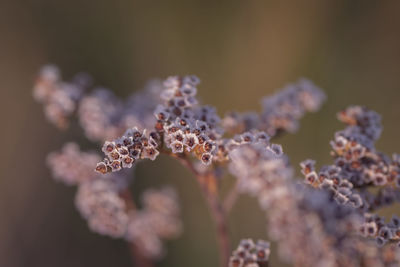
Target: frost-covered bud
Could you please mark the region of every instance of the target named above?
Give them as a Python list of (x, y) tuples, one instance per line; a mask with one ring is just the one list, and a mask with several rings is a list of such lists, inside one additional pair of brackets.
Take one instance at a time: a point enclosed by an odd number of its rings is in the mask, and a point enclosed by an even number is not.
[[(155, 114), (158, 121), (155, 126), (156, 130), (160, 133), (163, 133), (163, 144), (174, 153), (192, 152), (194, 156), (206, 165), (211, 164), (212, 160), (218, 151), (216, 141), (222, 136), (223, 132), (222, 128), (218, 125), (220, 120), (216, 112), (215, 108), (207, 106), (199, 106), (196, 98), (198, 79), (191, 76), (179, 77), (169, 77), (164, 84), (165, 88), (161, 94), (164, 104), (161, 106), (157, 107)], [(218, 156), (214, 159), (220, 159)]]
[(361, 197), (359, 197), (361, 196), (357, 194), (353, 194), (348, 197), (349, 199), (349, 203), (355, 207), (355, 208), (359, 208), (362, 204), (363, 202)]
[(114, 160), (110, 163), (109, 167), (110, 165), (112, 172), (116, 172), (122, 169), (122, 162), (119, 160)]
[(209, 138), (205, 135), (199, 135), (198, 137), (198, 141), (200, 145), (203, 145)]
[(261, 266), (267, 266), (268, 261), (270, 253), (269, 242), (259, 240), (256, 245), (251, 239), (242, 239), (237, 249), (233, 251), (229, 261), (229, 266), (235, 267), (238, 266), (245, 266), (243, 267), (254, 266), (258, 267)]
[(269, 248), (257, 248), (256, 257), (257, 257), (257, 261), (260, 262), (267, 262), (269, 258), (270, 251)]
[(376, 240), (376, 244), (380, 247), (384, 246), (387, 242), (388, 241), (380, 236), (379, 236), (374, 240)]
[(245, 250), (251, 250), (255, 248), (255, 244), (253, 240), (251, 239), (242, 239), (239, 244), (239, 247), (237, 248), (243, 248)]
[(365, 230), (367, 235), (371, 236), (375, 236), (377, 233), (377, 227), (376, 222), (371, 222), (366, 224), (365, 225)]
[(159, 137), (157, 133), (152, 132), (148, 135), (145, 130), (142, 132), (135, 128), (127, 129), (123, 136), (112, 141), (106, 141), (104, 144), (102, 149), (106, 157), (102, 163), (98, 163), (95, 170), (103, 174), (107, 172), (113, 171), (113, 172), (121, 170), (123, 168), (131, 168), (138, 159), (147, 159), (154, 160), (159, 155), (159, 151), (157, 150)]
[(374, 176), (373, 181), (374, 185), (378, 186), (382, 186), (386, 184), (387, 182), (386, 177), (385, 175), (380, 173), (376, 173)]
[(171, 135), (172, 136), (172, 140), (175, 141), (181, 142), (182, 143), (184, 139), (184, 132), (182, 130), (178, 130)]
[(340, 194), (346, 196), (350, 196), (352, 193), (351, 189), (347, 187), (339, 187), (337, 191)]
[(203, 164), (207, 165), (211, 164), (213, 156), (211, 155), (213, 154), (208, 153), (204, 153), (201, 155), (201, 159), (202, 163), (205, 163)]
[(106, 141), (103, 146), (102, 149), (103, 152), (108, 155), (109, 154), (116, 148), (115, 143), (116, 142), (112, 142)]
[(178, 141), (173, 141), (175, 142), (172, 142), (170, 146), (171, 146), (172, 152), (172, 153), (176, 154), (177, 153), (183, 153), (184, 149), (184, 146), (182, 142)]
[[(198, 84), (199, 83), (190, 83), (192, 84), (187, 83), (189, 84), (185, 84), (180, 88), (180, 92), (181, 92), (183, 96), (192, 97), (196, 96), (197, 92), (197, 90), (194, 86)], [(189, 80), (184, 79), (187, 81)]]
[(193, 150), (196, 145), (197, 147), (198, 141), (198, 139), (196, 135), (192, 133), (188, 134), (186, 134), (184, 138), (183, 142), (185, 146), (185, 149), (189, 152)]
[(310, 159), (306, 160), (300, 163), (302, 173), (306, 176), (308, 174), (314, 171), (315, 169), (315, 161)]
[(242, 134), (241, 135), (240, 137), (243, 143), (250, 143), (254, 141), (254, 136), (253, 134), (249, 132), (246, 132)]
[(146, 158), (151, 160), (154, 161), (157, 157), (159, 155), (159, 151), (153, 147), (149, 146), (151, 147), (147, 147), (143, 149), (142, 154), (143, 159), (147, 159)]
[(112, 170), (108, 170), (108, 165), (107, 167), (106, 163), (102, 162), (98, 162), (100, 163), (97, 163), (95, 170), (97, 172), (98, 172), (102, 174), (106, 174), (106, 173), (111, 171)]
[(162, 121), (166, 121), (168, 120), (170, 116), (170, 112), (164, 106), (160, 105), (159, 104), (154, 112), (154, 114), (157, 120)]
[(135, 159), (127, 155), (125, 156), (123, 156), (121, 160), (122, 162), (122, 167), (125, 168), (131, 168), (133, 164), (135, 161)]
[(204, 151), (208, 153), (210, 153), (215, 150), (216, 146), (212, 141), (206, 141), (205, 143), (204, 141), (203, 147)]
[(232, 256), (231, 256), (229, 260), (229, 267), (243, 267), (244, 261), (244, 259), (243, 258), (236, 255)]
[(389, 224), (393, 227), (398, 228), (400, 227), (400, 218), (398, 216), (394, 215), (393, 215), (391, 219)]
[(379, 230), (378, 235), (379, 236), (386, 240), (388, 240), (392, 238), (392, 233), (390, 229), (387, 227), (385, 226), (383, 227)]
[(306, 175), (305, 181), (310, 184), (314, 184), (317, 181), (318, 177), (317, 173), (314, 171), (310, 172)]
[(283, 154), (283, 149), (281, 145), (277, 144), (272, 144), (267, 148), (271, 149), (276, 156), (282, 156)]

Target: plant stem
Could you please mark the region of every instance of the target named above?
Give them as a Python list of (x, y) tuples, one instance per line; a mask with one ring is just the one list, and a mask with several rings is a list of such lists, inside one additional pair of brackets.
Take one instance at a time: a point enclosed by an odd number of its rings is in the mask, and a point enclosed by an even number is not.
[[(224, 267), (228, 266), (229, 258), (231, 251), (230, 247), (229, 234), (227, 224), (226, 216), (225, 212), (217, 195), (211, 194), (206, 190), (208, 189), (203, 189), (203, 194), (208, 204), (213, 219), (216, 225), (217, 234), (217, 238), (220, 254), (220, 267)], [(201, 188), (203, 186), (200, 184)]]
[(229, 214), (235, 203), (239, 195), (237, 183), (236, 181), (235, 183), (225, 198), (223, 204), (224, 209), (227, 215), (228, 214)]
[(183, 155), (179, 154), (169, 154), (178, 160), (182, 164), (186, 167), (193, 172), (199, 185), (203, 195), (208, 205), (212, 218), (216, 225), (217, 237), (217, 241), (220, 253), (220, 266), (224, 267), (228, 266), (229, 258), (231, 251), (230, 247), (229, 234), (227, 225), (227, 221), (225, 211), (223, 207), (220, 199), (218, 195), (217, 184), (217, 180), (215, 175), (213, 171), (209, 171), (204, 173), (201, 173), (195, 169), (191, 161)]
[(154, 265), (152, 261), (144, 255), (143, 254), (140, 250), (134, 243), (130, 242), (128, 242), (129, 247), (132, 260), (132, 262), (135, 264), (132, 266), (143, 267), (153, 267)]

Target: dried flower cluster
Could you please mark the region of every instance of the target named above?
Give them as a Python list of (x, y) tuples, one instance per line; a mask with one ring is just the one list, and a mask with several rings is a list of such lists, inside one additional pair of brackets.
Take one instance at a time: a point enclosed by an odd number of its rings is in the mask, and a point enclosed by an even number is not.
[(45, 114), (49, 121), (58, 127), (64, 129), (68, 127), (70, 118), (75, 112), (78, 115), (80, 124), (84, 131), (87, 138), (92, 141), (102, 141), (119, 136), (128, 128), (134, 125), (140, 129), (143, 129), (155, 124), (152, 114), (156, 106), (161, 103), (160, 92), (162, 88), (162, 84), (156, 80), (149, 82), (143, 91), (130, 95), (127, 100), (123, 100), (117, 97), (109, 90), (99, 87), (89, 91), (92, 86), (92, 80), (89, 75), (82, 73), (75, 75), (71, 82), (63, 82), (59, 69), (51, 64), (42, 68), (37, 79), (33, 92), (34, 98), (44, 105)]
[(254, 112), (242, 113), (233, 112), (224, 118), (223, 124), (226, 129), (234, 133), (248, 131), (252, 129), (264, 130), (269, 136), (274, 136), (282, 132), (294, 132), (298, 129), (299, 125), (298, 121), (304, 116), (305, 112), (314, 112), (318, 110), (325, 99), (325, 95), (312, 83), (308, 80), (304, 79), (300, 79), (297, 83), (288, 85), (273, 96), (265, 97), (262, 102), (262, 111), (260, 115)]
[(88, 222), (90, 228), (95, 232), (117, 238), (121, 238), (125, 235), (129, 219), (126, 204), (123, 199), (119, 195), (120, 189), (124, 187), (118, 176), (106, 179), (97, 179), (80, 185), (76, 197), (76, 205), (81, 214)]
[[(369, 266), (395, 266), (399, 263), (398, 258), (388, 260), (380, 249), (372, 243), (362, 239), (358, 232), (362, 224), (363, 218), (359, 210), (351, 206), (338, 204), (327, 191), (308, 188), (293, 179), (293, 172), (287, 162), (287, 157), (283, 154), (272, 153), (258, 142), (241, 146), (231, 152), (231, 172), (240, 179), (247, 180), (250, 185), (256, 182), (257, 186), (246, 186), (244, 192), (257, 196), (261, 207), (267, 214), (269, 236), (273, 241), (278, 241), (280, 257), (301, 266), (361, 266), (365, 263)], [(371, 254), (364, 254), (365, 250), (371, 251)], [(384, 248), (388, 250), (393, 248)]]
[[(49, 154), (47, 162), (55, 179), (63, 182), (68, 185), (78, 185), (78, 190), (75, 201), (78, 209), (87, 222), (92, 231), (115, 238), (122, 238), (134, 244), (141, 254), (148, 258), (157, 259), (165, 255), (162, 240), (175, 238), (181, 233), (182, 225), (179, 218), (180, 210), (177, 196), (173, 189), (169, 188), (158, 190), (149, 189), (143, 193), (143, 208), (138, 210), (128, 195), (132, 173), (128, 171), (103, 176), (92, 169), (101, 159), (98, 153), (81, 151), (77, 143), (67, 143), (60, 151)], [(118, 99), (109, 91), (105, 89), (95, 89), (91, 92), (85, 92), (91, 84), (89, 76), (82, 74), (76, 75), (71, 83), (62, 82), (59, 70), (53, 66), (47, 66), (42, 69), (34, 89), (34, 97), (45, 106), (45, 113), (49, 120), (58, 127), (64, 129), (68, 126), (70, 118), (76, 111), (82, 126), (88, 139), (94, 141), (102, 141), (107, 138), (116, 137), (132, 123), (142, 128), (150, 121), (155, 122), (152, 114), (159, 98), (160, 84), (156, 81), (149, 85), (144, 92), (133, 94), (126, 103)], [(123, 151), (119, 150), (124, 164), (129, 164)], [(147, 148), (142, 154), (149, 152)]]
[[(396, 154), (391, 158), (376, 150), (374, 144), (382, 132), (380, 117), (377, 113), (364, 107), (352, 106), (338, 113), (338, 119), (348, 125), (345, 129), (336, 133), (334, 138), (331, 142), (332, 151), (331, 153), (335, 160), (334, 164), (322, 167), (318, 174), (315, 170), (315, 161), (311, 160), (304, 161), (301, 165), (306, 182), (315, 187), (328, 191), (337, 202), (344, 205), (349, 204), (364, 214), (364, 224), (359, 228), (362, 236), (375, 238), (377, 243), (381, 246), (389, 241), (400, 242), (400, 229), (397, 217), (393, 217), (389, 223), (385, 223), (384, 218), (372, 213), (380, 208), (400, 201), (400, 165)], [(376, 187), (377, 192), (370, 191)]]
[(71, 82), (62, 82), (59, 70), (54, 66), (49, 65), (42, 68), (41, 72), (37, 79), (34, 89), (34, 97), (36, 100), (44, 105), (45, 113), (49, 121), (51, 122), (60, 128), (66, 128), (68, 125), (68, 118), (76, 109), (77, 102), (81, 97), (85, 89), (89, 86), (91, 81), (89, 76), (82, 74), (77, 74)]
[[(304, 79), (263, 100), (261, 113), (252, 112), (242, 113), (232, 112), (221, 118), (213, 107), (202, 105), (197, 98), (198, 78), (194, 76), (170, 77), (163, 82), (152, 82), (143, 92), (135, 93), (124, 102), (105, 89), (97, 89), (87, 92), (90, 83), (81, 79), (68, 84), (61, 81), (58, 70), (53, 67), (45, 67), (41, 73), (34, 91), (35, 98), (45, 105), (45, 112), (50, 121), (63, 128), (67, 126), (70, 117), (75, 111), (87, 138), (102, 143), (103, 161), (96, 152), (82, 152), (76, 144), (67, 144), (61, 152), (49, 154), (48, 162), (55, 178), (71, 185), (78, 185), (76, 205), (92, 230), (101, 234), (124, 239), (133, 244), (146, 259), (158, 259), (164, 255), (162, 240), (176, 237), (181, 231), (182, 225), (179, 219), (180, 210), (176, 193), (170, 188), (145, 191), (142, 197), (142, 209), (137, 209), (128, 189), (133, 168), (142, 159), (155, 160), (160, 153), (174, 157), (192, 172), (199, 184), (217, 227), (217, 239), (221, 254), (221, 266), (244, 267), (269, 266), (270, 243), (263, 241), (242, 240), (238, 248), (231, 253), (227, 225), (227, 215), (236, 198), (237, 193), (248, 194), (257, 198), (261, 208), (266, 214), (269, 238), (278, 244), (278, 253), (281, 259), (299, 266), (335, 267), (380, 266), (400, 266), (400, 219), (394, 216), (389, 222), (375, 213), (379, 208), (400, 201), (400, 158), (396, 155), (390, 158), (375, 149), (374, 145), (382, 130), (379, 114), (363, 107), (353, 106), (339, 113), (338, 118), (348, 126), (336, 134), (331, 144), (334, 163), (316, 170), (314, 159), (301, 162), (301, 170), (306, 182), (298, 180), (281, 146), (270, 142), (271, 138), (286, 132), (295, 132), (304, 113), (317, 111), (325, 99), (323, 92), (309, 81)], [(225, 199), (221, 199), (219, 182), (226, 168), (236, 179), (236, 184)]]
[(53, 152), (48, 155), (47, 162), (53, 175), (54, 179), (59, 180), (69, 185), (77, 185), (82, 183), (88, 181), (95, 179), (98, 175), (93, 172), (93, 164), (96, 164), (100, 158), (98, 154), (94, 152), (84, 152), (80, 150), (79, 146), (75, 143), (66, 143), (60, 152)]
[(205, 106), (198, 106), (198, 100), (195, 98), (197, 91), (196, 85), (200, 82), (195, 76), (187, 76), (182, 78), (178, 77), (170, 77), (164, 83), (164, 88), (161, 92), (161, 98), (164, 102), (157, 106), (154, 112), (156, 122), (147, 136), (145, 131), (142, 133), (135, 128), (128, 129), (123, 136), (112, 141), (108, 141), (104, 144), (103, 151), (106, 156), (105, 160), (97, 165), (97, 170), (103, 173), (120, 170), (122, 168), (130, 168), (137, 159), (143, 159), (147, 158), (154, 160), (159, 153), (158, 145), (162, 145), (166, 148), (171, 150), (173, 154), (193, 152), (204, 164), (208, 165), (213, 161), (213, 157), (217, 155), (217, 147), (216, 140), (222, 136), (223, 129), (217, 126), (220, 119), (213, 108)]
[(154, 120), (152, 113), (155, 107), (160, 101), (159, 93), (162, 87), (159, 81), (154, 80), (148, 83), (143, 91), (130, 95), (126, 101), (118, 98), (109, 90), (102, 88), (96, 88), (89, 95), (84, 95), (80, 101), (78, 110), (79, 120), (82, 127), (88, 139), (94, 141), (102, 141), (115, 138), (123, 133), (134, 125), (140, 129), (144, 129), (154, 125)]
[(229, 262), (229, 267), (267, 267), (270, 253), (270, 243), (262, 240), (258, 240), (256, 244), (252, 239), (242, 239), (239, 244), (238, 248), (235, 250), (233, 252)]
[(52, 152), (48, 158), (48, 164), (55, 178), (69, 185), (78, 185), (78, 191), (76, 197), (76, 205), (81, 214), (88, 222), (89, 227), (95, 232), (116, 238), (123, 238), (133, 243), (147, 256), (151, 258), (160, 258), (164, 251), (162, 244), (162, 239), (170, 239), (178, 236), (182, 228), (179, 218), (180, 210), (177, 196), (173, 189), (168, 187), (158, 190), (150, 189), (144, 192), (142, 197), (143, 207), (140, 211), (126, 201), (124, 196), (131, 180), (130, 173), (123, 172), (103, 176), (93, 171), (93, 166), (99, 161), (99, 156), (93, 152), (82, 152), (76, 143), (67, 143), (60, 152)]
[(146, 131), (140, 132), (137, 128), (133, 128), (126, 131), (122, 137), (110, 142), (106, 141), (102, 149), (106, 157), (103, 162), (98, 163), (95, 170), (103, 174), (108, 172), (121, 170), (123, 168), (131, 168), (137, 159), (143, 159), (147, 158), (153, 160), (158, 156), (159, 152), (157, 148), (159, 144), (159, 137), (157, 133), (153, 132), (146, 136)]
[(315, 170), (315, 161), (311, 160), (306, 160), (300, 164), (302, 168), (302, 172), (305, 177), (306, 182), (314, 186), (325, 190), (330, 191), (336, 201), (341, 204), (351, 204), (353, 207), (358, 208), (363, 204), (360, 195), (354, 192), (353, 188), (353, 184), (347, 179), (343, 179), (343, 176), (339, 167), (330, 165), (328, 166), (324, 166), (318, 174)]
[(159, 258), (164, 256), (164, 250), (162, 242), (163, 239), (171, 239), (172, 237), (176, 237), (182, 232), (182, 226), (179, 217), (180, 211), (178, 203), (178, 199), (175, 191), (171, 187), (166, 187), (160, 190), (149, 190), (144, 193), (142, 199), (144, 209), (132, 213), (131, 216), (133, 218), (128, 225), (126, 236), (128, 240), (135, 243), (139, 247), (140, 247), (146, 256), (152, 258)]

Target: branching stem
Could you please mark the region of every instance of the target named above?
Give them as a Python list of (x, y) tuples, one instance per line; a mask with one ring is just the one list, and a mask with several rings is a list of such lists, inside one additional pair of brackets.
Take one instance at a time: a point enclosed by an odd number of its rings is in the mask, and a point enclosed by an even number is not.
[(220, 266), (224, 267), (228, 266), (229, 258), (231, 251), (230, 247), (229, 234), (227, 223), (226, 213), (219, 197), (218, 190), (217, 180), (215, 175), (213, 171), (209, 171), (202, 173), (195, 169), (192, 163), (185, 155), (181, 154), (168, 154), (178, 160), (182, 164), (190, 170), (195, 176), (200, 188), (209, 208), (212, 217), (216, 225), (217, 236), (217, 240), (220, 253)]

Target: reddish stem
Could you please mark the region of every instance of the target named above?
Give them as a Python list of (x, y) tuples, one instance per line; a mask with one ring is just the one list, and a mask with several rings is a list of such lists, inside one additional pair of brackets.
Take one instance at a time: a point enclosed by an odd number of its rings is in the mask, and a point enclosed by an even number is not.
[(220, 267), (224, 267), (228, 266), (229, 259), (231, 251), (230, 247), (229, 234), (225, 212), (218, 197), (212, 194), (210, 194), (205, 190), (203, 188), (203, 193), (205, 198), (207, 202), (212, 216), (217, 228), (217, 238), (220, 254)]
[(224, 209), (227, 215), (228, 214), (229, 214), (237, 200), (239, 195), (237, 182), (235, 182), (235, 183), (225, 198), (223, 204)]
[(207, 202), (211, 215), (216, 225), (217, 235), (217, 240), (220, 253), (220, 266), (224, 267), (228, 266), (231, 251), (230, 247), (229, 234), (227, 224), (226, 216), (225, 212), (218, 195), (217, 184), (217, 180), (215, 174), (211, 171), (201, 173), (195, 169), (192, 163), (184, 155), (178, 154), (168, 154), (178, 160), (182, 164), (186, 167), (193, 172), (200, 187), (204, 197)]
[(144, 255), (143, 254), (140, 250), (134, 243), (130, 242), (129, 241), (129, 246), (131, 257), (135, 267), (153, 267), (154, 265), (152, 261)]

